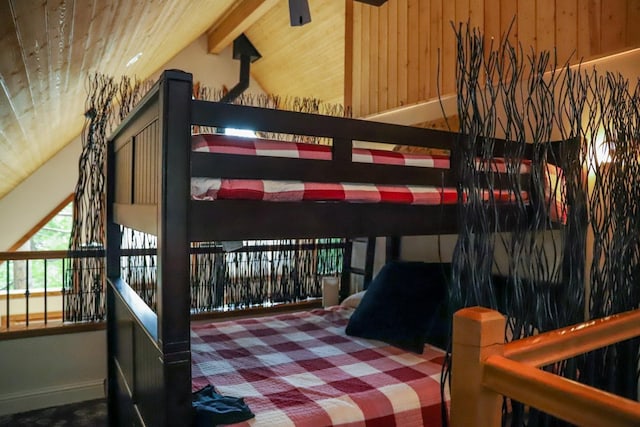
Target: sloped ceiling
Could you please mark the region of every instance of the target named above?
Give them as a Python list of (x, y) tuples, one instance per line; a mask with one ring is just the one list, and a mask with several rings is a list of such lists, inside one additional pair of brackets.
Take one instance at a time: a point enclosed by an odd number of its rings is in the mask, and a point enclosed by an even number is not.
[[(86, 77), (96, 71), (114, 76), (127, 75), (147, 78), (176, 54), (204, 33), (228, 22), (233, 11), (237, 9), (246, 18), (234, 23), (232, 30), (244, 31), (262, 54), (262, 58), (252, 65), (252, 76), (269, 92), (285, 95), (314, 96), (330, 102), (341, 102), (343, 87), (344, 35), (344, 2), (336, 0), (310, 0), (312, 22), (302, 27), (289, 27), (288, 0), (0, 0), (0, 199), (4, 196), (82, 131)], [(129, 61), (140, 53), (138, 61), (128, 66)]]
[(280, 1), (257, 22), (248, 29), (245, 33), (263, 56), (260, 60), (252, 64), (253, 76), (267, 92), (284, 96), (289, 95), (320, 98), (323, 102), (342, 103), (344, 92), (345, 1), (335, 0), (310, 0), (311, 22), (303, 26), (293, 27), (289, 25), (288, 1)]

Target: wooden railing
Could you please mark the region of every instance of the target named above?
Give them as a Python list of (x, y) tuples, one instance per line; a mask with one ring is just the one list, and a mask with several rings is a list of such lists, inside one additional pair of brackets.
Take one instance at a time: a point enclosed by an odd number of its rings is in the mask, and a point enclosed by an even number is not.
[[(30, 327), (37, 327), (57, 325), (62, 325), (65, 301), (64, 294), (64, 283), (70, 259), (86, 257), (104, 257), (104, 250), (69, 251), (65, 250), (54, 250), (50, 251), (30, 251), (0, 252), (0, 269), (3, 273), (0, 278), (0, 332), (11, 330), (19, 330)], [(22, 281), (21, 286), (12, 289), (11, 285), (15, 286), (16, 270), (21, 263), (22, 270)], [(30, 273), (38, 263), (42, 274), (38, 281)], [(50, 266), (54, 266), (58, 274), (51, 274)]]
[(553, 363), (621, 341), (640, 336), (640, 310), (633, 311), (556, 330), (504, 344), (506, 319), (499, 312), (479, 307), (461, 309), (454, 315), (453, 326), (452, 373), (450, 418), (452, 427), (480, 426), (487, 427), (501, 426), (503, 396), (509, 397), (571, 423), (582, 426), (640, 426), (640, 403), (570, 380), (538, 368)]
[[(105, 251), (99, 248), (79, 251), (32, 251), (0, 252), (0, 333), (4, 332), (81, 323), (85, 322), (69, 317), (69, 296), (77, 292), (77, 272), (87, 266), (75, 265), (73, 261), (105, 258)], [(335, 252), (335, 259), (342, 258), (342, 252), (346, 246), (345, 241), (288, 244), (282, 243), (251, 245), (236, 250), (234, 254), (272, 254), (267, 258), (255, 256), (244, 261), (237, 259), (224, 272), (228, 280), (236, 278), (237, 269), (249, 270), (249, 263), (256, 270), (272, 272), (273, 265), (264, 265), (261, 269), (256, 267), (256, 262), (274, 262), (281, 269), (292, 269), (291, 260), (280, 260), (276, 257), (284, 252), (309, 253), (314, 257), (314, 266), (301, 274), (319, 276), (340, 274), (338, 262), (319, 264), (321, 250), (326, 255)], [(194, 280), (191, 285), (194, 296), (192, 310), (198, 317), (222, 315), (229, 316), (233, 314), (228, 310), (234, 310), (243, 315), (256, 312), (277, 310), (271, 306), (306, 299), (301, 296), (305, 289), (296, 289), (290, 285), (289, 293), (279, 300), (268, 301), (267, 308), (255, 306), (252, 310), (232, 306), (227, 310), (202, 290), (207, 290), (208, 282), (203, 285)], [(123, 274), (134, 287), (136, 279), (144, 279), (145, 293), (152, 298), (155, 291), (151, 270), (155, 270), (155, 263), (140, 265), (123, 262)], [(192, 248), (192, 267), (196, 269), (197, 256), (223, 252), (221, 247), (212, 245)], [(122, 250), (123, 259), (154, 257), (156, 252), (154, 248)], [(105, 288), (103, 275), (98, 275), (101, 279), (97, 288), (92, 287), (91, 294), (100, 294), (98, 301), (104, 301), (103, 293)], [(35, 281), (31, 273), (35, 264), (46, 272)], [(58, 275), (46, 274), (47, 268), (55, 263), (58, 270)], [(16, 270), (19, 265), (22, 270), (20, 286), (16, 286)], [(205, 263), (203, 267), (205, 272), (214, 267)], [(236, 280), (238, 286), (244, 286), (244, 281)], [(279, 276), (273, 275), (275, 281), (282, 281)], [(309, 306), (320, 306), (317, 300)], [(100, 316), (92, 320), (101, 320)], [(265, 279), (257, 276), (256, 280)]]

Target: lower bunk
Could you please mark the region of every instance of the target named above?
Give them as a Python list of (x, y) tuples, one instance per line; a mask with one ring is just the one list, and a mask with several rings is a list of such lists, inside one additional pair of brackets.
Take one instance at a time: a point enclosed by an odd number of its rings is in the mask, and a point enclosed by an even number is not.
[[(440, 379), (446, 351), (436, 347), (446, 333), (441, 326), (440, 309), (445, 306), (448, 265), (393, 261), (385, 264), (366, 290), (351, 296), (338, 305), (321, 309), (213, 322), (192, 322), (190, 341), (190, 364), (168, 360), (162, 354), (162, 340), (156, 329), (156, 315), (125, 282), (111, 282), (108, 297), (119, 322), (109, 329), (115, 357), (111, 357), (110, 382), (115, 389), (110, 391), (110, 425), (117, 425), (170, 425), (189, 425), (189, 421), (168, 418), (167, 406), (192, 404), (192, 425), (284, 426), (288, 425), (323, 426), (369, 425), (374, 426), (441, 426), (448, 398), (442, 401)], [(166, 389), (164, 385), (169, 375), (180, 375), (183, 380), (172, 383), (185, 385), (185, 390)]]
[[(192, 356), (192, 385), (197, 398), (195, 419), (198, 426), (206, 419), (210, 425), (229, 424), (242, 420), (238, 425), (285, 426), (343, 426), (355, 424), (377, 426), (441, 426), (440, 375), (444, 352), (430, 345), (419, 355), (378, 341), (346, 336), (345, 329), (354, 309), (338, 306), (329, 308), (258, 318), (236, 320), (192, 326), (191, 348)], [(211, 385), (219, 395), (211, 399)], [(228, 402), (229, 398), (242, 398), (246, 408), (237, 399)]]

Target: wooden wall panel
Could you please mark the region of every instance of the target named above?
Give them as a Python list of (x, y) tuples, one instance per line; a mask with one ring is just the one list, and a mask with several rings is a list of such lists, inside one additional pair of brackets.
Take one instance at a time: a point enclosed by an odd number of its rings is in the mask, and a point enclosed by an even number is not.
[[(408, 33), (407, 23), (408, 11), (408, 0), (397, 0), (398, 4), (398, 21), (394, 24), (397, 28), (398, 40), (397, 39), (398, 46), (396, 51), (397, 59), (396, 63), (398, 80), (398, 105), (406, 105), (408, 102), (407, 92), (408, 92)], [(381, 111), (385, 108), (383, 106), (377, 111)], [(371, 111), (373, 110), (367, 109), (363, 111)], [(387, 3), (384, 7), (389, 7)], [(364, 6), (365, 10), (369, 6)], [(362, 90), (367, 90), (364, 86)]]
[[(485, 51), (489, 49), (491, 45), (490, 43), (493, 38), (494, 42), (494, 46), (500, 39), (501, 31), (501, 21), (500, 8), (487, 8), (484, 12), (484, 33), (486, 38), (488, 42)], [(481, 0), (478, 1), (482, 5)]]
[[(556, 20), (555, 9), (555, 0), (537, 0), (530, 2), (533, 7), (535, 7), (535, 19), (530, 19), (533, 30), (533, 34), (532, 35), (534, 40), (530, 45), (539, 50), (541, 50), (537, 47), (548, 47), (547, 49), (557, 46), (555, 35), (555, 24)], [(527, 20), (527, 17), (522, 18)]]
[[(350, 67), (345, 65), (345, 42), (352, 37), (356, 40), (361, 36), (368, 43), (358, 42), (364, 47), (360, 50), (353, 46), (352, 52), (353, 66), (357, 64), (355, 55), (358, 54), (359, 61), (367, 65), (360, 70), (358, 76), (367, 75), (378, 63), (367, 56), (373, 46), (377, 46), (377, 31), (375, 31), (376, 43), (369, 39), (373, 23), (377, 25), (377, 19), (371, 19), (367, 16), (361, 16), (360, 9), (355, 2), (352, 24), (346, 25), (346, 8), (344, 2), (333, 0), (314, 0), (309, 3), (311, 22), (303, 26), (291, 26), (287, 1), (278, 1), (256, 22), (243, 32), (263, 57), (251, 64), (251, 75), (266, 93), (278, 94), (283, 97), (310, 97), (319, 99), (327, 103), (343, 103), (346, 78), (343, 72)], [(357, 18), (368, 24), (360, 27), (362, 31), (355, 35)], [(345, 28), (351, 29), (353, 36), (346, 34)], [(208, 0), (211, 4), (217, 4), (218, 0), (214, 1)]]
[(378, 105), (388, 105), (388, 88), (389, 78), (388, 74), (389, 66), (388, 56), (389, 58), (388, 41), (388, 8), (378, 10), (380, 13), (378, 18), (379, 22), (378, 33), (377, 35), (379, 48), (378, 53), (379, 58), (378, 65), (378, 78), (379, 84)]
[(362, 116), (437, 97), (439, 89), (442, 95), (455, 93), (456, 45), (452, 23), (468, 22), (485, 33), (487, 44), (493, 39), (495, 44), (510, 29), (509, 36), (510, 42), (521, 44), (526, 55), (532, 51), (556, 50), (560, 65), (571, 59), (572, 63), (640, 45), (640, 0), (392, 0), (388, 0), (383, 6), (375, 7), (358, 2), (353, 3), (353, 35), (346, 40), (353, 40), (352, 71), (350, 92), (354, 115)]
[[(443, 26), (446, 26), (443, 22), (443, 7), (442, 0), (432, 0), (430, 3), (430, 8), (429, 36), (430, 40), (428, 53), (433, 51), (436, 54), (429, 54), (430, 81), (427, 95), (441, 91), (440, 81), (438, 77), (438, 70), (441, 66), (438, 51), (443, 44), (442, 37)], [(389, 105), (395, 105), (390, 102)]]
[[(444, 77), (447, 74), (455, 73), (456, 55), (456, 47), (455, 36), (452, 25), (456, 25), (456, 21), (455, 10), (456, 12), (455, 2), (448, 0), (442, 0), (443, 19), (442, 32), (441, 66), (440, 71), (442, 78), (442, 94), (455, 92), (455, 79), (450, 76)], [(434, 49), (430, 54), (437, 54)], [(388, 107), (393, 109), (393, 106)]]
[[(409, 0), (408, 5), (407, 38), (408, 36), (407, 47), (407, 83), (408, 87), (407, 94), (407, 101), (409, 104), (417, 102), (420, 99), (419, 94), (419, 71), (420, 73), (419, 64), (420, 51), (419, 46), (419, 4), (420, 0)], [(417, 28), (418, 31), (412, 30)], [(379, 109), (375, 111), (381, 111)]]
[(393, 2), (388, 6), (387, 21), (387, 33), (388, 37), (387, 44), (387, 61), (388, 59), (387, 76), (388, 82), (387, 105), (398, 105), (398, 59), (397, 50), (399, 37), (396, 24), (398, 19), (398, 2)]
[(517, 41), (518, 27), (517, 22), (517, 2), (510, 0), (500, 0), (499, 4), (496, 2), (496, 6), (500, 11), (500, 35), (507, 34), (509, 40), (514, 46)]
[(627, 37), (625, 45), (632, 45), (637, 42), (640, 38), (640, 1), (634, 1), (628, 2), (627, 17), (627, 24), (626, 35)]
[(568, 60), (572, 55), (577, 58), (578, 40), (578, 0), (565, 0), (557, 3), (556, 10), (555, 38), (558, 42), (556, 44), (558, 59), (561, 62)]
[(583, 57), (585, 52), (590, 52), (592, 26), (590, 22), (592, 14), (589, 13), (590, 9), (590, 1), (586, 0), (579, 0), (577, 6), (577, 41), (576, 50), (578, 58)]
[(600, 36), (602, 49), (619, 50), (625, 46), (627, 21), (626, 17), (627, 7), (627, 0), (606, 0), (606, 2), (603, 1), (601, 7), (601, 29)]

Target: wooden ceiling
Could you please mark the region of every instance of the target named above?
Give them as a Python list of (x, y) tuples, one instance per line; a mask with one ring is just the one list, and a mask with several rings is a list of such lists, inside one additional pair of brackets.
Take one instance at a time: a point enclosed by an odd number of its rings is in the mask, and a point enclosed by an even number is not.
[(261, 59), (252, 64), (252, 75), (267, 92), (283, 96), (287, 95), (313, 97), (332, 103), (342, 103), (344, 92), (345, 1), (335, 0), (313, 0), (309, 2), (312, 21), (306, 25), (293, 27), (289, 25), (288, 1), (279, 1), (264, 17), (249, 28), (245, 33), (262, 55)]
[[(86, 78), (95, 71), (115, 76), (128, 75), (144, 79), (154, 74), (170, 59), (200, 36), (207, 34), (210, 52), (220, 52), (243, 31), (263, 56), (251, 66), (251, 75), (267, 92), (285, 96), (311, 96), (327, 102), (343, 103), (345, 86), (356, 115), (364, 115), (436, 97), (436, 72), (441, 52), (444, 94), (452, 90), (455, 76), (452, 21), (463, 21), (469, 18), (488, 34), (500, 34), (512, 20), (517, 10), (517, 41), (540, 49), (556, 47), (565, 54), (577, 48), (579, 57), (588, 58), (640, 45), (640, 0), (562, 0), (514, 1), (391, 0), (379, 8), (343, 0), (308, 0), (311, 12), (311, 23), (300, 27), (289, 26), (288, 0), (0, 0), (0, 199), (81, 133), (83, 122)], [(127, 67), (127, 62), (140, 53), (138, 61)]]
[[(83, 122), (86, 77), (95, 71), (115, 76), (128, 75), (147, 78), (171, 58), (201, 35), (218, 30), (218, 42), (225, 46), (239, 33), (244, 31), (262, 55), (262, 59), (252, 65), (252, 75), (266, 91), (283, 95), (314, 96), (330, 102), (341, 102), (344, 77), (344, 2), (336, 0), (310, 0), (312, 22), (302, 27), (289, 27), (288, 0), (0, 0), (0, 199), (81, 133)], [(128, 61), (141, 52), (139, 60), (127, 67)]]

